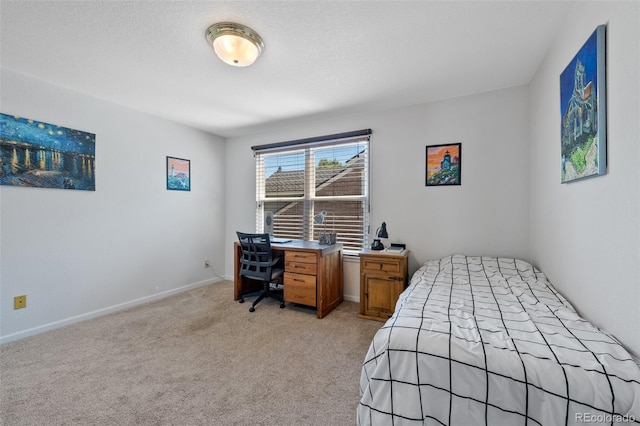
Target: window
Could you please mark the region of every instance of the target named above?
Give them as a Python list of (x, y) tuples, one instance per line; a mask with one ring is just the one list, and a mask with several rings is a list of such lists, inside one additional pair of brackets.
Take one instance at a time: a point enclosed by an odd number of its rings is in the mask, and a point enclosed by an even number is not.
[[(264, 232), (265, 215), (273, 216), (273, 233), (274, 237), (307, 240), (318, 240), (321, 233), (336, 232), (337, 242), (342, 243), (346, 254), (357, 252), (365, 246), (369, 228), (369, 133), (369, 129), (350, 133), (254, 147), (256, 159), (256, 230)], [(323, 224), (314, 223), (314, 215), (324, 211), (326, 215)]]

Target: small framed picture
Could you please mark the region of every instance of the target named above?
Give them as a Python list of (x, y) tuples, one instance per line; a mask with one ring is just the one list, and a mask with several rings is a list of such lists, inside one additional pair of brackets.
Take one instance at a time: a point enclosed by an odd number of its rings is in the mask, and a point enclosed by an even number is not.
[(167, 190), (171, 190), (190, 191), (190, 160), (166, 156)]
[(461, 143), (456, 143), (452, 144), (447, 144), (426, 146), (426, 186), (461, 185)]

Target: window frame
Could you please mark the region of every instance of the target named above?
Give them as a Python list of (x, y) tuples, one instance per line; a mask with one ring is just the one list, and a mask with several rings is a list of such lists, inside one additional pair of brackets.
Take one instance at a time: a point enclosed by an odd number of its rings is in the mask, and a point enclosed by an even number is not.
[[(314, 235), (322, 225), (314, 224), (313, 215), (319, 212), (315, 211), (317, 202), (357, 202), (362, 203), (361, 214), (351, 216), (357, 218), (358, 225), (356, 231), (347, 245), (343, 244), (343, 253), (347, 256), (356, 255), (367, 246), (370, 229), (370, 157), (371, 143), (370, 138), (371, 130), (367, 129), (365, 134), (353, 136), (354, 132), (349, 132), (350, 137), (338, 138), (333, 135), (322, 137), (296, 141), (253, 147), (256, 160), (256, 226), (257, 232), (264, 232), (265, 212), (265, 203), (276, 202), (288, 203), (303, 202), (302, 225), (302, 239), (308, 241), (314, 240)], [(318, 189), (315, 184), (317, 168), (315, 158), (316, 152), (324, 149), (346, 147), (353, 144), (363, 145), (364, 150), (358, 156), (363, 155), (362, 162), (362, 176), (358, 184), (362, 193), (358, 195), (317, 195)], [(304, 152), (304, 190), (302, 196), (267, 197), (266, 190), (267, 179), (265, 167), (266, 158), (271, 155), (285, 155)], [(279, 233), (274, 232), (274, 237), (283, 237)], [(338, 231), (338, 243), (341, 235)], [(360, 241), (353, 242), (354, 238)]]

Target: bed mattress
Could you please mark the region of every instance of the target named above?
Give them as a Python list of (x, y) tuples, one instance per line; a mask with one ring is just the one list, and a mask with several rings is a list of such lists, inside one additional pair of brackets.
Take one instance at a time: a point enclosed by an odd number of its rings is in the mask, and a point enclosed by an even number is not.
[(362, 366), (357, 420), (360, 425), (501, 425), (640, 424), (640, 369), (631, 356), (614, 337), (600, 330), (579, 316), (569, 302), (553, 288), (543, 273), (527, 262), (517, 259), (456, 255), (426, 262), (413, 276), (409, 285), (399, 298), (394, 314), (374, 336)]

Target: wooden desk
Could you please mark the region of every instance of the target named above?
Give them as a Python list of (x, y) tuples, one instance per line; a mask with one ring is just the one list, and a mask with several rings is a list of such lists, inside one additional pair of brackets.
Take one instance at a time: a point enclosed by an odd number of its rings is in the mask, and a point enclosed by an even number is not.
[[(285, 302), (296, 303), (316, 307), (318, 318), (322, 318), (343, 301), (343, 275), (342, 244), (326, 245), (321, 245), (316, 241), (310, 241), (292, 240), (291, 242), (279, 244), (272, 243), (272, 249), (283, 252), (285, 264), (284, 283), (284, 296)], [(241, 252), (240, 244), (236, 241), (234, 245), (234, 300), (239, 300), (242, 295), (262, 290), (262, 284), (256, 281), (239, 277)]]

